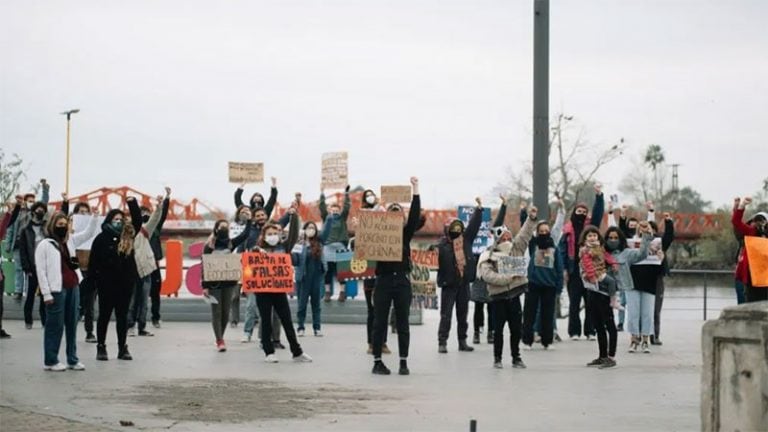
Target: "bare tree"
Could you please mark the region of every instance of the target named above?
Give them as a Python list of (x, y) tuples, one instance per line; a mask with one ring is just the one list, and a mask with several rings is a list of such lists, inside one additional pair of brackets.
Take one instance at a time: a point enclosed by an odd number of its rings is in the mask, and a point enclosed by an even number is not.
[(23, 167), (23, 162), (17, 154), (12, 154), (8, 161), (6, 157), (4, 150), (0, 149), (0, 203), (8, 203), (19, 190), (21, 181), (25, 178)]

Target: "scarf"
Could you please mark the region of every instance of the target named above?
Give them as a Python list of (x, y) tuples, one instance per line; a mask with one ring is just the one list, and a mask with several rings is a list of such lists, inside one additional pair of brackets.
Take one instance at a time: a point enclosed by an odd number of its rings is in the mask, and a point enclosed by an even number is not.
[(464, 252), (464, 240), (463, 236), (459, 236), (459, 237), (452, 241), (453, 249), (457, 268), (459, 276), (463, 277), (466, 264), (466, 258)]

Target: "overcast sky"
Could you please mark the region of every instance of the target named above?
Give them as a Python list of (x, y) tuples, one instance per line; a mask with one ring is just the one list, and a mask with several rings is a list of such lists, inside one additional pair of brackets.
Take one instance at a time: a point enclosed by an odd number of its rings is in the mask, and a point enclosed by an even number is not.
[[(227, 161), (263, 161), (267, 176), (278, 176), (283, 203), (299, 190), (312, 197), (319, 193), (321, 152), (349, 150), (351, 183), (371, 186), (406, 183), (409, 175), (420, 175), (423, 199), (428, 207), (468, 202), (477, 194), (488, 196), (509, 165), (517, 167), (531, 156), (533, 1), (434, 0), (122, 1), (65, 1), (2, 0), (0, 10), (0, 145), (8, 153), (18, 153), (28, 164), (28, 183), (45, 176), (58, 194), (64, 184), (65, 122), (59, 111), (80, 107), (72, 127), (72, 193), (81, 193), (103, 186), (130, 185), (155, 195), (168, 183), (182, 201), (196, 196), (230, 211), (233, 186), (227, 183)], [(680, 185), (690, 185), (717, 204), (757, 191), (768, 174), (765, 123), (768, 113), (768, 1), (562, 0), (551, 2), (551, 113), (562, 110), (575, 116), (593, 142), (614, 142), (623, 136), (635, 152), (653, 142), (664, 147), (669, 163), (680, 163)], [(611, 192), (631, 165), (629, 156), (600, 172), (599, 177)], [(247, 189), (267, 192), (266, 184)]]

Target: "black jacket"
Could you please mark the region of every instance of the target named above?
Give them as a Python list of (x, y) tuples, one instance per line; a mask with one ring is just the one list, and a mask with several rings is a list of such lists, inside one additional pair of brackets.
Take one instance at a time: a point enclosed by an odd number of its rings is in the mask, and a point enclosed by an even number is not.
[[(35, 249), (36, 245), (35, 238), (35, 234), (33, 226), (33, 222), (30, 221), (24, 228), (21, 233), (19, 241), (19, 250), (22, 269), (25, 273), (33, 273), (36, 271), (35, 264)], [(46, 237), (44, 233), (42, 237)]]
[[(204, 255), (213, 253), (217, 250), (226, 250), (232, 252), (245, 242), (248, 237), (253, 226), (252, 222), (248, 220), (246, 227), (241, 234), (229, 241), (226, 245), (214, 244), (214, 247), (207, 243), (204, 248), (203, 253)], [(207, 289), (220, 289), (239, 282), (240, 281), (226, 281), (208, 282), (204, 281), (204, 273), (201, 269), (202, 288)]]
[(459, 276), (453, 247), (453, 243), (448, 236), (447, 229), (444, 237), (438, 246), (438, 268), (437, 283), (440, 288), (450, 287), (457, 287), (475, 280), (476, 274), (476, 261), (472, 250), (472, 246), (482, 223), (482, 215), (483, 211), (482, 207), (478, 207), (473, 214), (463, 234), (463, 245), (466, 264), (463, 273), (463, 278)]
[[(270, 195), (264, 206), (265, 211), (268, 219), (270, 218), (277, 200), (277, 196), (278, 192), (276, 187), (272, 187), (270, 191)], [(242, 198), (243, 192), (244, 192), (242, 188), (238, 188), (234, 195), (234, 200), (236, 208), (237, 209), (244, 205)], [(256, 206), (249, 202), (248, 206), (252, 211), (256, 210)]]
[(421, 224), (421, 214), (420, 195), (413, 195), (407, 222), (403, 230), (403, 257), (402, 261), (396, 262), (381, 262), (377, 263), (376, 276), (389, 275), (397, 273), (403, 275), (409, 272), (411, 268), (411, 261), (410, 257), (411, 253), (410, 242)]
[[(108, 215), (102, 226), (102, 232), (96, 236), (92, 245), (89, 264), (89, 277), (93, 278), (96, 288), (100, 290), (128, 289), (134, 286), (138, 277), (134, 255), (136, 251), (132, 251), (129, 255), (120, 255), (117, 249), (120, 239), (120, 235), (111, 229), (112, 216)], [(128, 202), (133, 225), (136, 235), (141, 235), (142, 220), (141, 211), (135, 199)]]
[(162, 203), (162, 207), (160, 220), (154, 233), (150, 233), (149, 243), (154, 255), (156, 260), (160, 262), (164, 257), (160, 237), (164, 223), (167, 217), (169, 208), (169, 199), (165, 198)]

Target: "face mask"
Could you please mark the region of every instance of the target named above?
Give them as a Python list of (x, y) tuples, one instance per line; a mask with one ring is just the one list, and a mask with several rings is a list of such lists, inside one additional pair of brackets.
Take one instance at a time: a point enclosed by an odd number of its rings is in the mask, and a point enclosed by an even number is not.
[(241, 214), (239, 218), (239, 220), (241, 223), (245, 223), (252, 217), (248, 214)]
[(307, 238), (313, 238), (316, 234), (316, 230), (312, 228), (310, 228), (305, 231)]
[(26, 202), (26, 208), (30, 210), (31, 210), (31, 209), (34, 204), (34, 202)]
[(584, 225), (584, 224), (586, 220), (586, 214), (574, 214), (571, 219), (573, 224), (580, 225)]
[(537, 245), (539, 249), (547, 249), (553, 247), (554, 247), (554, 243), (549, 233), (543, 235), (541, 234), (537, 235), (536, 239)]
[(65, 238), (68, 232), (68, 227), (64, 226), (62, 227), (58, 227), (58, 226), (54, 228), (54, 234), (57, 238), (61, 239)]
[(122, 221), (113, 221), (111, 224), (112, 227), (117, 231), (122, 231), (124, 225)]
[(510, 241), (505, 241), (500, 243), (499, 243), (496, 248), (499, 251), (506, 254), (510, 252), (512, 248), (512, 242)]
[(449, 232), (449, 237), (453, 240), (454, 240), (461, 236), (462, 233), (460, 232), (453, 231)]
[(228, 239), (229, 235), (229, 230), (227, 229), (219, 229), (217, 232), (217, 237), (220, 239)]
[(149, 215), (143, 215), (142, 218), (142, 223), (146, 224), (149, 221), (150, 217)]
[(266, 243), (271, 246), (276, 246), (279, 242), (280, 237), (276, 234), (271, 234), (273, 235), (267, 235), (265, 238)]
[(35, 219), (39, 221), (40, 220), (42, 220), (45, 214), (44, 212), (36, 211), (34, 215)]
[(371, 205), (375, 204), (376, 200), (376, 197), (372, 195), (370, 195), (366, 197), (366, 202), (370, 205)]
[(613, 251), (618, 250), (620, 244), (619, 240), (607, 240), (606, 243), (606, 249), (610, 251)]

